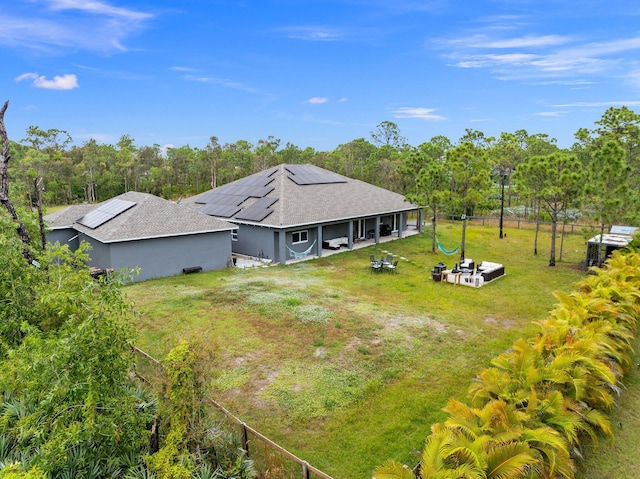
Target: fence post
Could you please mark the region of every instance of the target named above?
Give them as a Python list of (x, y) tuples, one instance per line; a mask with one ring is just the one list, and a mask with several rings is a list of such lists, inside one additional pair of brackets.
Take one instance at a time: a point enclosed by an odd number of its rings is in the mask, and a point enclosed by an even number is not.
[(242, 445), (244, 450), (246, 451), (247, 457), (249, 457), (249, 453), (248, 434), (246, 425), (244, 422), (241, 424), (242, 430)]
[(309, 472), (308, 465), (307, 461), (302, 461), (302, 465), (303, 479), (309, 479), (310, 475)]

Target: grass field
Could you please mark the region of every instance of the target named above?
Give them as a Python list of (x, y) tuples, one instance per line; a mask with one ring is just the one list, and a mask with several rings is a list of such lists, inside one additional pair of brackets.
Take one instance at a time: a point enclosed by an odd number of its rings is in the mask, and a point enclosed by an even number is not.
[[(451, 268), (458, 259), (430, 252), (431, 240), (428, 232), (400, 240), (286, 266), (250, 269), (236, 269), (167, 278), (128, 286), (125, 291), (139, 311), (139, 347), (161, 358), (182, 338), (195, 339), (213, 353), (211, 395), (243, 420), (300, 457), (337, 479), (369, 478), (374, 467), (391, 458), (413, 466), (433, 423), (446, 417), (441, 410), (449, 397), (465, 398), (467, 387), (477, 372), (520, 337), (532, 335), (532, 320), (544, 318), (555, 302), (552, 290), (572, 291), (573, 284), (585, 274), (578, 266), (584, 255), (586, 238), (576, 235), (565, 237), (563, 260), (554, 268), (548, 268), (549, 236), (541, 235), (537, 256), (533, 256), (533, 231), (509, 229), (507, 238), (498, 239), (498, 228), (470, 226), (467, 232), (466, 256), (478, 261), (493, 261), (505, 264), (507, 275), (479, 289), (436, 283), (430, 279), (430, 269), (441, 260)], [(632, 478), (640, 475), (636, 444), (640, 444), (640, 419), (631, 406), (640, 402), (640, 379), (635, 371), (614, 420), (623, 424), (618, 430), (621, 439), (590, 454), (579, 476), (588, 479), (599, 477)], [(369, 270), (369, 254), (379, 257), (388, 251), (399, 259), (398, 274), (372, 274)], [(459, 243), (460, 231), (458, 224), (442, 224), (438, 237), (447, 248)]]

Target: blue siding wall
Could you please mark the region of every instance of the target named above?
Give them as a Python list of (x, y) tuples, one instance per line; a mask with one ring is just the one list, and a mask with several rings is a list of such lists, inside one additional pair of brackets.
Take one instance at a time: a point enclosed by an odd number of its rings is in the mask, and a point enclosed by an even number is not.
[(112, 265), (110, 246), (99, 242), (81, 233), (79, 238), (83, 242), (90, 243), (91, 249), (88, 253), (90, 258), (89, 266), (105, 269), (111, 268), (116, 269), (120, 269), (120, 267), (116, 267)]
[(140, 274), (134, 279), (139, 281), (154, 278), (182, 274), (182, 269), (186, 267), (200, 266), (205, 271), (225, 268), (229, 263), (231, 256), (231, 247), (230, 232), (223, 232), (133, 241), (111, 244), (111, 267), (115, 269), (140, 267)]
[(238, 232), (238, 241), (233, 242), (232, 246), (233, 252), (250, 256), (257, 257), (261, 255), (268, 258), (273, 259), (277, 257), (276, 249), (278, 245), (274, 245), (274, 234), (273, 229), (248, 225), (240, 225)]
[[(72, 250), (76, 250), (80, 240), (92, 246), (88, 253), (90, 258), (89, 266), (103, 269), (126, 270), (140, 268), (140, 274), (133, 279), (137, 281), (181, 274), (184, 267), (200, 266), (205, 271), (225, 268), (230, 263), (231, 253), (231, 239), (229, 231), (216, 232), (172, 237), (141, 240), (107, 244), (102, 243), (81, 233), (73, 242), (75, 246), (70, 245)], [(68, 235), (62, 234), (63, 230), (47, 233), (47, 239), (51, 243), (68, 241)]]
[(46, 237), (48, 242), (52, 244), (59, 242), (61, 245), (68, 244), (70, 250), (75, 251), (79, 246), (79, 238), (78, 233), (75, 229), (71, 228), (61, 229), (51, 230), (46, 233)]

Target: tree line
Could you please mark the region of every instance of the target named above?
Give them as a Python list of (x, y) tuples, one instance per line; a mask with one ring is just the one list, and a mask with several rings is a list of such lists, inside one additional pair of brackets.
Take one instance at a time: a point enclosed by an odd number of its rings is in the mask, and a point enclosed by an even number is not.
[[(544, 133), (532, 134), (523, 129), (493, 137), (469, 128), (456, 142), (442, 135), (416, 146), (409, 145), (394, 122), (382, 121), (368, 138), (359, 138), (340, 145), (332, 151), (318, 151), (310, 147), (301, 148), (288, 142), (282, 147), (281, 140), (270, 136), (253, 144), (245, 140), (222, 144), (214, 135), (204, 149), (187, 145), (163, 150), (160, 145), (138, 146), (130, 135), (123, 135), (115, 145), (99, 143), (92, 139), (79, 146), (73, 144), (71, 136), (64, 130), (28, 127), (25, 138), (18, 142), (10, 141), (12, 161), (10, 173), (15, 191), (33, 206), (41, 204), (60, 205), (81, 202), (100, 202), (131, 190), (150, 193), (169, 199), (176, 199), (205, 191), (279, 164), (308, 163), (400, 193), (426, 210), (433, 221), (433, 251), (436, 246), (436, 219), (441, 212), (463, 219), (474, 214), (499, 212), (500, 216), (516, 213), (553, 224), (549, 265), (556, 263), (555, 236), (558, 225), (579, 213), (602, 227), (603, 233), (607, 225), (633, 222), (636, 217), (638, 194), (640, 190), (640, 115), (624, 106), (608, 108), (592, 129), (580, 128), (575, 134), (575, 143), (569, 148), (558, 148), (556, 139)], [(466, 221), (461, 240), (461, 259), (464, 259)], [(534, 251), (536, 255), (538, 236), (536, 232)]]
[(217, 137), (212, 136), (204, 149), (186, 145), (165, 150), (159, 144), (138, 146), (130, 135), (123, 135), (116, 144), (101, 144), (93, 139), (75, 146), (69, 132), (57, 129), (44, 130), (36, 126), (27, 127), (25, 138), (10, 142), (12, 158), (11, 174), (14, 187), (22, 183), (26, 191), (35, 177), (43, 179), (45, 202), (55, 205), (102, 201), (131, 190), (150, 193), (170, 199), (199, 193), (282, 163), (308, 163), (406, 195), (412, 194), (419, 190), (417, 183), (419, 173), (435, 159), (446, 163), (449, 150), (473, 147), (474, 162), (482, 169), (488, 169), (495, 180), (506, 176), (507, 204), (514, 200), (513, 175), (517, 166), (533, 156), (542, 156), (557, 152), (572, 154), (586, 167), (591, 157), (608, 139), (616, 141), (623, 150), (636, 182), (640, 183), (640, 166), (637, 161), (640, 144), (640, 116), (626, 107), (608, 109), (594, 129), (580, 128), (575, 135), (576, 141), (571, 148), (562, 150), (556, 144), (556, 139), (542, 133), (531, 134), (523, 129), (491, 138), (480, 131), (468, 129), (456, 142), (444, 136), (436, 136), (416, 147), (408, 144), (395, 123), (385, 120), (366, 138), (359, 138), (340, 145), (334, 151), (318, 151), (310, 147), (302, 148), (288, 142), (283, 147), (281, 140), (270, 136), (253, 144), (245, 140), (221, 144)]

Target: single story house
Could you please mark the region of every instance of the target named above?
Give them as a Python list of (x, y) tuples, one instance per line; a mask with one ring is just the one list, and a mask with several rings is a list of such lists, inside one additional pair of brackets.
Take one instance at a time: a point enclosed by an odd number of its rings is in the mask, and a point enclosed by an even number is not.
[[(239, 227), (233, 238), (232, 251), (236, 253), (250, 256), (268, 258), (275, 262), (285, 264), (289, 260), (312, 256), (322, 256), (323, 248), (337, 249), (343, 246), (352, 249), (354, 242), (365, 240), (379, 241), (381, 235), (396, 235), (400, 238), (408, 227), (408, 213), (413, 212), (419, 215), (419, 207), (407, 201), (403, 195), (308, 164), (282, 164), (183, 200), (181, 204), (187, 204), (199, 212), (228, 221)], [(416, 224), (420, 227), (422, 222), (418, 220)]]
[[(592, 266), (601, 266), (599, 259), (602, 264), (616, 249), (625, 248), (632, 240), (633, 236), (638, 227), (613, 225), (609, 232), (601, 235), (599, 234), (587, 241), (586, 263), (587, 267)], [(600, 247), (600, 256), (598, 253)]]
[(76, 250), (81, 241), (91, 244), (89, 267), (115, 270), (140, 268), (139, 275), (132, 279), (139, 281), (159, 277), (169, 276), (192, 270), (213, 270), (227, 267), (231, 259), (231, 235), (237, 230), (237, 226), (219, 219), (198, 213), (194, 210), (146, 193), (129, 192), (102, 203), (75, 205), (45, 216), (48, 229), (46, 236), (49, 243), (67, 243), (72, 250)]

